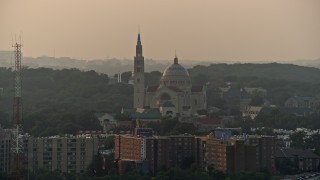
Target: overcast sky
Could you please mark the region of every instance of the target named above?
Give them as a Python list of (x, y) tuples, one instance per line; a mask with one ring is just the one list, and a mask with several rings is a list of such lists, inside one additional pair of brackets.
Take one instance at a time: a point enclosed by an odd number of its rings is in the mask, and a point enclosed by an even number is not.
[(281, 60), (312, 59), (320, 58), (320, 0), (125, 0), (0, 0), (0, 50), (11, 50), (11, 35), (22, 33), (24, 38), (24, 44), (23, 51), (25, 56), (35, 57), (44, 55), (57, 57), (68, 56), (81, 59), (128, 58), (133, 58), (138, 30), (138, 25), (140, 25), (144, 54), (145, 58), (160, 59), (173, 59), (175, 48), (180, 59), (253, 61), (266, 60), (274, 61)]

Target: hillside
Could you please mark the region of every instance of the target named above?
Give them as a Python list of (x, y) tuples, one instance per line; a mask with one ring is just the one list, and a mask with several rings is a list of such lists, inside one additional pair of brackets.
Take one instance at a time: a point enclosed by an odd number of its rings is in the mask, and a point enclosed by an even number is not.
[[(32, 69), (27, 68), (23, 70), (23, 95), (24, 113), (25, 131), (37, 135), (48, 135), (58, 133), (73, 133), (79, 130), (95, 129), (100, 128), (94, 116), (94, 112), (120, 112), (122, 107), (132, 107), (133, 89), (132, 85), (124, 84), (108, 85), (108, 76), (104, 74), (99, 74), (93, 71), (84, 72), (76, 69), (71, 69), (55, 70), (46, 68)], [(274, 103), (280, 105), (289, 97), (295, 95), (306, 95), (311, 96), (320, 93), (320, 70), (312, 68), (290, 65), (271, 63), (273, 64), (235, 64), (231, 65), (223, 64), (215, 64), (208, 66), (199, 66), (189, 69), (190, 75), (194, 84), (203, 84), (210, 81), (208, 89), (208, 106), (216, 106), (220, 103), (217, 90), (217, 87), (224, 86), (226, 81), (230, 81), (239, 86), (256, 87), (266, 88), (268, 91), (268, 98)], [(0, 88), (4, 88), (3, 94), (0, 100), (0, 122), (3, 126), (7, 126), (11, 117), (12, 111), (13, 89), (13, 74), (10, 69), (4, 68), (0, 68)], [(149, 85), (158, 83), (161, 73), (157, 72), (146, 73), (146, 81)], [(132, 74), (127, 72), (128, 75)]]
[(262, 64), (252, 64), (249, 63), (245, 64), (212, 64), (209, 66), (196, 66), (190, 69), (189, 68), (189, 73), (195, 76), (201, 74), (207, 75), (213, 79), (224, 79), (228, 77), (233, 77), (237, 78), (246, 77), (253, 77), (271, 79), (279, 80), (296, 81), (301, 82), (320, 83), (320, 69), (289, 64), (280, 64), (276, 63)]

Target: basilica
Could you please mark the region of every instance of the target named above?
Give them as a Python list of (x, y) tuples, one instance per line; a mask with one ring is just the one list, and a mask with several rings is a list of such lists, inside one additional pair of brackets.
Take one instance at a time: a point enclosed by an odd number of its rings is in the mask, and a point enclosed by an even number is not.
[(139, 32), (136, 48), (136, 55), (134, 58), (134, 69), (133, 73), (134, 89), (134, 109), (140, 109), (140, 111), (153, 109), (154, 110), (158, 110), (161, 114), (162, 117), (166, 116), (175, 117), (188, 117), (197, 114), (197, 110), (203, 110), (207, 109), (206, 94), (206, 86), (193, 86), (188, 72), (179, 62), (178, 57), (175, 57), (172, 64), (167, 67), (164, 71), (158, 86), (145, 86), (145, 79), (144, 58), (143, 56), (141, 38)]

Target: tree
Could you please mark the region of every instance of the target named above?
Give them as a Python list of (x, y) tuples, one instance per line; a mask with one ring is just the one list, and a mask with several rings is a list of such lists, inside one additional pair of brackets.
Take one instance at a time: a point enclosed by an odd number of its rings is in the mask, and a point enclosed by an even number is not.
[(174, 128), (172, 133), (175, 134), (184, 134), (182, 133), (194, 134), (196, 131), (196, 127), (191, 123), (181, 122), (183, 123), (177, 123), (175, 127)]
[(303, 131), (298, 131), (290, 135), (290, 138), (292, 142), (291, 143), (291, 147), (298, 148), (303, 148), (303, 150), (306, 146), (305, 145), (305, 140), (304, 140), (306, 136), (306, 133)]
[(200, 85), (204, 85), (209, 82), (209, 78), (208, 75), (204, 74), (198, 74), (192, 78), (192, 82), (195, 84)]
[(305, 144), (306, 148), (313, 149), (316, 154), (320, 155), (320, 133), (314, 133), (316, 134), (312, 134), (309, 138), (305, 139)]
[(122, 81), (128, 83), (128, 82), (132, 77), (132, 72), (130, 71), (126, 72), (123, 72), (121, 75), (121, 77)]

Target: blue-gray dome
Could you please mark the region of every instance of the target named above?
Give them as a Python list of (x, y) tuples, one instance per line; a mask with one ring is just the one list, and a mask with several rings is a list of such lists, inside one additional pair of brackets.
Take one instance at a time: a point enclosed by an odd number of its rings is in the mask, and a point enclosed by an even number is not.
[(170, 65), (164, 70), (163, 75), (160, 81), (160, 86), (174, 86), (180, 88), (178, 89), (182, 89), (189, 88), (191, 85), (189, 74), (188, 72), (182, 65), (178, 64), (178, 58), (176, 57), (175, 56), (174, 63)]
[(188, 76), (189, 78), (189, 74), (188, 72), (184, 67), (179, 64), (171, 64), (173, 65), (169, 65), (164, 71), (163, 76)]

